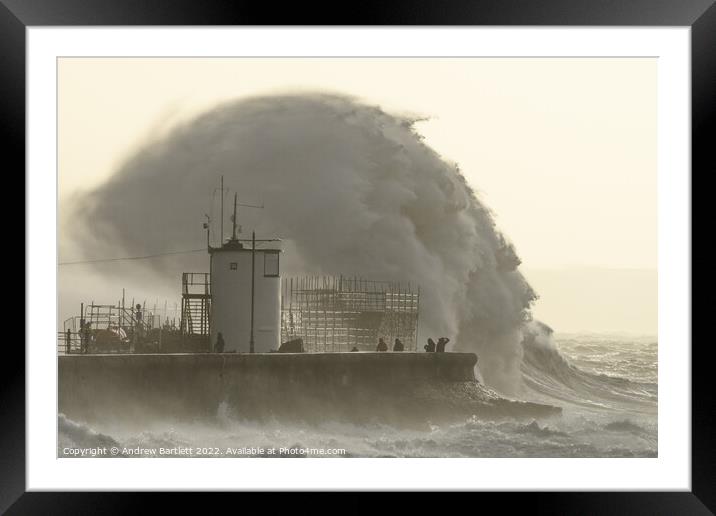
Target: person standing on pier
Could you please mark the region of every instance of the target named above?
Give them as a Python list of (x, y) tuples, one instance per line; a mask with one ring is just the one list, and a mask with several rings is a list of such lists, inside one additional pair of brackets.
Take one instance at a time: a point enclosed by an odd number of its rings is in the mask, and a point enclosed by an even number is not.
[(445, 352), (445, 348), (450, 339), (445, 337), (441, 337), (438, 341), (436, 349), (436, 352)]
[(383, 339), (384, 338), (379, 338), (379, 341), (376, 350), (378, 352), (384, 352), (388, 351), (388, 348), (386, 344)]
[(427, 338), (428, 344), (424, 346), (425, 351), (429, 353), (437, 351), (436, 350), (436, 345), (433, 339), (431, 338)]
[(81, 322), (81, 353), (84, 354), (88, 353), (89, 349), (89, 343), (91, 336), (90, 332), (91, 324), (89, 321)]
[(223, 353), (225, 344), (222, 332), (218, 332), (217, 335), (217, 339), (215, 348), (215, 352), (219, 353)]

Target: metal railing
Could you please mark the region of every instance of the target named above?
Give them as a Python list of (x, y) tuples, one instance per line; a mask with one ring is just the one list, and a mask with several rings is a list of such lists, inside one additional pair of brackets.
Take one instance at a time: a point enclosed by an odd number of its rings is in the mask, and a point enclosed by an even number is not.
[(182, 335), (194, 337), (208, 337), (210, 332), (211, 290), (210, 273), (202, 273), (186, 272), (182, 274), (182, 306), (180, 326)]
[[(164, 308), (145, 309), (146, 303), (134, 308), (124, 307), (122, 301), (116, 305), (103, 305), (92, 302), (86, 305), (82, 304), (81, 315), (71, 317), (63, 321), (63, 330), (58, 333), (57, 350), (58, 354), (110, 353), (128, 353), (137, 352), (141, 349), (145, 351), (161, 347), (163, 337), (174, 331), (178, 333), (177, 318), (178, 308), (170, 309), (165, 302)], [(170, 318), (170, 313), (175, 316)]]

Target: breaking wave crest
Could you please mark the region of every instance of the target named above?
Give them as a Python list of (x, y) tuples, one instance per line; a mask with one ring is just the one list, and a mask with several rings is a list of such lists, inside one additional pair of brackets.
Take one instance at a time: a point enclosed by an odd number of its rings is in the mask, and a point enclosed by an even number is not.
[(95, 430), (87, 424), (81, 423), (70, 419), (61, 412), (58, 416), (58, 428), (60, 439), (60, 446), (65, 445), (73, 445), (81, 447), (109, 447), (116, 446), (117, 442), (110, 436), (100, 433)]
[(523, 382), (525, 393), (532, 398), (572, 404), (592, 408), (638, 410), (653, 412), (657, 401), (657, 382), (637, 381), (617, 376), (583, 370), (573, 364), (562, 355), (555, 344), (552, 330), (547, 326), (536, 321), (526, 326), (525, 337), (522, 343), (524, 352), (522, 364)]

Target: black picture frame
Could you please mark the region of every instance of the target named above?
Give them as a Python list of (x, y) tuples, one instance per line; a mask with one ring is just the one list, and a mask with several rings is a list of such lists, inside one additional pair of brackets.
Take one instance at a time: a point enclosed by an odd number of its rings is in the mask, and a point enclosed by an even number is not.
[[(712, 0), (537, 0), (368, 1), (355, 4), (353, 9), (299, 3), (282, 5), (236, 0), (172, 0), (0, 0), (0, 127), (6, 176), (22, 177), (25, 165), (25, 30), (27, 26), (148, 25), (472, 25), (691, 26), (692, 60), (692, 180), (716, 170), (713, 158), (714, 96), (716, 89), (716, 7)], [(481, 498), (499, 498), (501, 512), (526, 504), (532, 514), (713, 514), (716, 509), (716, 457), (714, 439), (716, 415), (711, 378), (711, 339), (705, 339), (692, 345), (692, 492), (672, 492), (477, 494)], [(152, 508), (147, 502), (158, 495), (129, 495), (118, 493), (25, 493), (25, 352), (6, 341), (2, 362), (2, 389), (0, 393), (0, 512), (12, 515), (145, 513)], [(713, 303), (692, 303), (692, 320)], [(190, 509), (185, 496), (171, 493), (172, 501)], [(696, 291), (709, 289), (708, 281), (700, 282)], [(668, 379), (661, 378), (660, 388), (668, 388)], [(25, 346), (39, 345), (28, 341)]]

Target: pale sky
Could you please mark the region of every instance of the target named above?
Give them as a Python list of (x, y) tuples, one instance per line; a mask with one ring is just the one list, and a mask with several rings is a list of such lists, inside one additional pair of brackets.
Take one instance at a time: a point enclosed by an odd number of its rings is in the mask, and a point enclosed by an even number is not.
[(483, 202), (493, 210), (499, 228), (514, 242), (529, 276), (529, 270), (592, 267), (612, 269), (657, 269), (656, 79), (657, 61), (651, 58), (512, 58), (289, 58), (128, 58), (65, 58), (58, 61), (59, 113), (59, 174), (60, 200), (76, 190), (89, 188), (107, 178), (132, 151), (163, 132), (222, 101), (263, 94), (317, 91), (347, 94), (392, 113), (411, 113), (431, 118), (417, 125), (427, 144), (458, 165)]

